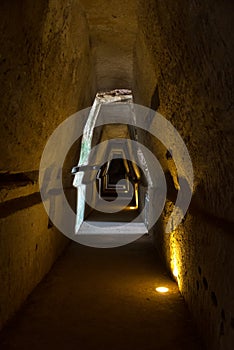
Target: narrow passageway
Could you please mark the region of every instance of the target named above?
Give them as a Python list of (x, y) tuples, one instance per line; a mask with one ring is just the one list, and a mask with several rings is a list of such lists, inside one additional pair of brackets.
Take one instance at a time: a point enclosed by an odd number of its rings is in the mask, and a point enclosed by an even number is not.
[[(25, 349), (59, 349), (63, 350), (67, 349), (138, 350), (162, 349), (185, 350), (201, 350), (202, 348), (187, 309), (178, 290), (177, 284), (170, 279), (156, 254), (150, 236), (143, 236), (142, 238), (128, 245), (112, 249), (98, 249), (86, 247), (72, 242), (65, 252), (55, 264), (52, 270), (38, 286), (26, 302), (23, 308), (4, 331), (0, 341), (0, 348), (4, 350)], [(164, 286), (170, 290), (165, 294), (157, 293), (154, 288)]]
[[(234, 231), (234, 164), (233, 160), (234, 138), (234, 44), (234, 1), (192, 0), (72, 0), (2, 1), (0, 7), (0, 131), (0, 350), (70, 349), (133, 350), (201, 350), (200, 337), (208, 350), (234, 350)], [(161, 286), (168, 287), (168, 293), (160, 294), (154, 289)]]

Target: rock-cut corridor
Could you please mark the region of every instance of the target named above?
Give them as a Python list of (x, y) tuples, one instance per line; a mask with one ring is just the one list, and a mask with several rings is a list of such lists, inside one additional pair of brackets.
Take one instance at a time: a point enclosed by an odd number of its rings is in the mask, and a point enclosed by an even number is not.
[[(37, 0), (2, 0), (0, 6), (0, 155), (0, 349), (52, 349), (136, 349), (179, 350), (185, 349), (234, 350), (234, 239), (233, 232), (234, 210), (233, 152), (234, 146), (233, 84), (234, 70), (234, 2), (230, 0), (180, 0)], [(167, 139), (167, 144), (143, 128), (136, 128), (139, 143), (155, 156), (165, 177), (166, 199), (159, 219), (148, 234), (127, 245), (109, 249), (97, 249), (76, 244), (58, 230), (44, 208), (39, 187), (39, 171), (41, 158), (47, 142), (57, 127), (70, 116), (93, 105), (97, 93), (115, 90), (131, 90), (134, 104), (156, 111), (177, 130), (190, 155), (194, 176), (193, 186), (186, 179), (183, 156), (177, 163), (174, 139), (163, 127), (159, 133)], [(117, 187), (120, 176), (132, 180), (134, 197), (127, 211), (112, 216), (112, 222), (118, 215), (131, 220), (135, 210), (141, 210), (144, 194), (141, 190), (143, 179), (137, 167), (125, 160), (102, 166), (99, 178), (94, 176), (102, 197), (115, 198), (117, 188), (128, 196), (131, 192), (125, 182)], [(76, 196), (71, 169), (79, 163), (81, 138), (71, 147), (59, 172), (70, 206), (76, 208)], [(180, 206), (175, 207), (176, 197), (182, 195), (185, 184), (192, 198), (188, 211), (179, 225), (169, 219), (173, 210), (182, 211)], [(113, 124), (95, 130), (98, 142), (122, 132)], [(159, 197), (150, 197), (149, 214), (155, 217)], [(105, 214), (93, 211), (87, 206), (88, 216), (106, 220)], [(149, 113), (145, 119), (154, 132), (157, 128)], [(62, 136), (51, 152), (55, 155), (65, 140)], [(154, 289), (158, 287), (168, 287), (168, 292), (162, 295)], [(69, 138), (73, 131), (72, 127), (64, 136)], [(141, 228), (137, 221), (132, 230)], [(53, 172), (48, 172), (50, 176), (57, 179)]]

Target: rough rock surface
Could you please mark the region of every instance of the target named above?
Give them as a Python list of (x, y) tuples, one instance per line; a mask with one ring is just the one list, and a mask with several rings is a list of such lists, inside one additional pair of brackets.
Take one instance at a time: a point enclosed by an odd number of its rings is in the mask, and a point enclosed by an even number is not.
[(66, 118), (80, 109), (90, 105), (92, 94), (92, 66), (89, 54), (89, 42), (88, 29), (84, 12), (77, 1), (40, 1), (35, 4), (27, 0), (22, 2), (16, 1), (10, 2), (4, 1), (2, 5), (0, 30), (1, 34), (1, 55), (0, 59), (1, 81), (1, 122), (2, 136), (0, 142), (1, 153), (5, 157), (1, 157), (0, 168), (1, 172), (7, 171), (16, 172), (38, 170), (40, 158), (47, 139), (57, 126)]
[[(155, 230), (155, 242), (162, 251), (171, 270), (176, 266), (180, 288), (210, 348), (215, 349), (231, 349), (234, 340), (233, 321), (234, 309), (232, 291), (234, 283), (232, 273), (234, 267), (233, 250), (234, 238), (231, 234), (234, 215), (233, 200), (234, 196), (233, 189), (233, 134), (234, 130), (233, 115), (233, 67), (234, 60), (233, 39), (233, 2), (229, 1), (206, 2), (198, 1), (180, 2), (170, 1), (140, 1), (139, 14), (139, 30), (135, 60), (135, 89), (138, 102), (154, 107), (176, 127), (186, 144), (190, 153), (194, 169), (194, 193), (191, 207), (183, 223), (169, 235), (160, 233), (160, 222)], [(153, 140), (147, 143), (160, 156), (165, 170), (174, 175), (173, 163), (167, 159), (165, 149)], [(164, 227), (172, 208), (172, 203), (169, 199), (162, 217), (161, 227)]]
[[(81, 109), (90, 105), (95, 88), (93, 84), (92, 64), (89, 53), (89, 34), (85, 15), (78, 1), (73, 0), (59, 1), (44, 0), (33, 2), (29, 0), (19, 1), (1, 1), (0, 28), (1, 35), (0, 56), (1, 87), (0, 124), (1, 132), (0, 147), (1, 157), (0, 161), (1, 183), (0, 195), (1, 199), (0, 266), (0, 301), (1, 305), (0, 314), (0, 328), (12, 315), (19, 307), (34, 287), (48, 271), (55, 260), (67, 243), (67, 239), (59, 233), (54, 228), (48, 229), (48, 218), (40, 201), (37, 181), (27, 176), (30, 172), (38, 173), (40, 159), (47, 139), (54, 130), (65, 118)], [(6, 179), (5, 173), (9, 173), (10, 178)]]
[[(232, 225), (234, 216), (233, 207), (233, 175), (234, 169), (233, 154), (233, 93), (234, 41), (233, 22), (234, 4), (232, 0), (216, 1), (206, 0), (176, 1), (172, 0), (104, 1), (81, 0), (82, 8), (78, 0), (5, 1), (1, 1), (1, 19), (0, 23), (1, 39), (0, 63), (1, 81), (1, 123), (2, 136), (0, 142), (1, 154), (0, 173), (16, 173), (19, 179), (33, 171), (37, 173), (41, 155), (48, 137), (65, 118), (84, 107), (91, 105), (96, 91), (132, 87), (136, 102), (156, 109), (172, 123), (179, 132), (188, 147), (194, 167), (195, 182), (192, 204), (182, 224), (169, 235), (164, 235), (163, 230), (171, 211), (175, 193), (178, 186), (175, 165), (160, 142), (139, 132), (140, 140), (153, 150), (159, 159), (170, 183), (168, 198), (164, 212), (154, 231), (155, 243), (163, 254), (169, 268), (177, 274), (179, 287), (207, 342), (209, 348), (216, 350), (232, 350), (234, 339), (233, 273), (234, 263)], [(1, 276), (5, 290), (0, 289), (0, 296), (5, 304), (1, 311), (1, 325), (8, 319), (47, 270), (66, 242), (58, 235), (47, 229), (47, 218), (38, 201), (38, 188), (29, 175), (29, 182), (3, 188), (0, 195), (3, 205), (1, 209)], [(72, 150), (66, 166), (76, 151), (77, 143)], [(31, 228), (34, 221), (38, 227)]]
[(96, 76), (97, 90), (103, 91), (119, 88), (131, 88), (133, 79), (133, 50), (135, 43), (137, 31), (137, 1), (133, 0), (95, 0), (81, 0), (87, 15), (90, 31), (91, 52), (94, 59)]

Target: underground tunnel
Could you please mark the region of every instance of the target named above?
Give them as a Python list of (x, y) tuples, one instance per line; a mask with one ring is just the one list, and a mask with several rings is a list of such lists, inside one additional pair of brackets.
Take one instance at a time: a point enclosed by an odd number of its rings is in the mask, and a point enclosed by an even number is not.
[[(10, 1), (2, 0), (0, 7), (1, 136), (0, 241), (0, 349), (107, 349), (193, 349), (232, 350), (234, 346), (234, 239), (232, 226), (234, 218), (233, 164), (233, 96), (234, 38), (233, 29), (234, 3), (230, 0), (200, 1), (144, 0), (72, 0)], [(167, 190), (165, 204), (157, 222), (138, 239), (124, 245), (107, 249), (86, 246), (71, 240), (58, 229), (46, 211), (40, 192), (39, 173), (42, 155), (48, 140), (59, 125), (79, 111), (90, 111), (97, 95), (122, 90), (131, 92), (134, 104), (141, 110), (150, 110), (147, 120), (153, 129), (158, 127), (152, 121), (154, 113), (158, 113), (178, 131), (189, 153), (193, 167), (193, 185), (191, 189), (183, 175), (179, 175), (175, 159), (176, 151), (142, 128), (136, 127), (138, 142), (155, 155), (165, 176)], [(127, 160), (118, 138), (132, 139), (130, 124), (107, 124), (105, 128), (95, 127), (94, 142), (115, 138), (117, 143), (113, 147), (116, 158), (104, 162), (95, 178), (95, 185), (100, 197), (108, 201), (108, 208), (120, 192), (124, 200), (132, 198), (125, 214), (130, 223), (136, 210), (141, 210), (143, 174), (135, 159)], [(62, 168), (62, 181), (67, 200), (75, 211), (77, 203), (77, 188), (73, 186), (79, 159), (82, 147), (82, 136), (70, 148)], [(178, 227), (170, 218), (176, 206), (176, 198), (181, 192), (181, 186), (188, 186), (192, 196), (190, 205)], [(153, 196), (149, 202), (153, 217), (157, 201)], [(60, 139), (52, 151), (56, 155), (64, 144)], [(113, 221), (114, 214), (109, 214), (110, 228)], [(103, 213), (99, 213), (102, 221), (108, 220)], [(87, 205), (87, 217), (93, 213)], [(71, 129), (64, 137), (70, 138)], [(141, 226), (137, 222), (133, 231)]]

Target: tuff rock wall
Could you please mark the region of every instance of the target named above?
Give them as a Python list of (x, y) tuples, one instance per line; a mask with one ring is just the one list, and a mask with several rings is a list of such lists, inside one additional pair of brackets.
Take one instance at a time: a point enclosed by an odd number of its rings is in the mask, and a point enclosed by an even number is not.
[(158, 155), (164, 170), (169, 176), (174, 188), (169, 190), (167, 203), (163, 214), (153, 233), (155, 242), (172, 274), (176, 275), (180, 289), (207, 344), (209, 349), (232, 349), (234, 342), (234, 301), (233, 297), (234, 275), (234, 238), (232, 231), (234, 217), (233, 198), (233, 173), (234, 169), (233, 156), (233, 134), (234, 130), (233, 113), (233, 91), (234, 37), (232, 28), (234, 8), (232, 1), (157, 1), (139, 1), (139, 28), (135, 54), (134, 89), (137, 102), (155, 109), (170, 121), (182, 137), (190, 153), (194, 169), (194, 181), (193, 198), (189, 210), (182, 223), (169, 234), (165, 234), (165, 228), (176, 196), (170, 195), (178, 189), (175, 165), (164, 146), (152, 138), (142, 136), (142, 140)]
[(68, 241), (65, 237), (56, 231), (48, 222), (48, 218), (41, 202), (38, 185), (38, 173), (41, 155), (48, 138), (53, 131), (65, 118), (81, 109), (90, 105), (96, 89), (90, 53), (89, 32), (85, 14), (78, 1), (72, 0), (59, 1), (47, 0), (35, 1), (26, 0), (20, 1), (1, 1), (0, 21), (1, 43), (0, 48), (1, 96), (0, 112), (1, 116), (0, 125), (1, 131), (0, 146), (1, 150), (0, 169), (1, 182), (0, 199), (1, 214), (0, 245), (0, 328), (12, 316), (35, 286), (47, 272)]

